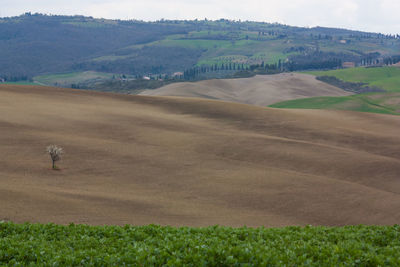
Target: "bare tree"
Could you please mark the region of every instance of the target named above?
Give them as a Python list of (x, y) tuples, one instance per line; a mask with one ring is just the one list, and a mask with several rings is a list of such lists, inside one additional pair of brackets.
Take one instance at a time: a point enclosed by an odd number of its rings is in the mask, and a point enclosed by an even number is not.
[(58, 145), (51, 145), (46, 148), (47, 153), (50, 155), (52, 162), (52, 168), (55, 169), (57, 168), (55, 164), (55, 162), (60, 160), (62, 155), (64, 152), (62, 148), (57, 146)]

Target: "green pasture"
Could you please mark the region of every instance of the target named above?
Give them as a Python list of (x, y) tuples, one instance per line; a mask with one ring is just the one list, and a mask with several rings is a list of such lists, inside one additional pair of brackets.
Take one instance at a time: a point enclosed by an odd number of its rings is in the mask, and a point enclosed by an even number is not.
[(344, 81), (351, 82), (361, 82), (366, 83), (371, 86), (375, 86), (385, 90), (389, 92), (400, 92), (400, 68), (396, 67), (375, 67), (371, 68), (360, 67), (354, 68), (335, 70), (327, 71), (318, 71), (306, 72), (316, 76), (334, 76)]
[(364, 94), (338, 97), (318, 97), (299, 99), (281, 102), (270, 105), (270, 107), (279, 108), (308, 109), (324, 109), (345, 110), (349, 110), (363, 112), (380, 113), (385, 114), (400, 115), (400, 93), (372, 93), (368, 94)]

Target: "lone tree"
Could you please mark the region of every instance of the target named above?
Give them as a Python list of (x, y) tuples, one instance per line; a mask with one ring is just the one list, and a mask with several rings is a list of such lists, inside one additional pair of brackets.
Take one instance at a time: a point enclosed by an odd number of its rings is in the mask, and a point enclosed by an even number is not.
[(52, 162), (52, 168), (55, 169), (57, 168), (55, 164), (55, 162), (60, 160), (62, 155), (64, 152), (62, 148), (57, 146), (58, 145), (51, 145), (46, 148), (47, 153), (50, 155)]

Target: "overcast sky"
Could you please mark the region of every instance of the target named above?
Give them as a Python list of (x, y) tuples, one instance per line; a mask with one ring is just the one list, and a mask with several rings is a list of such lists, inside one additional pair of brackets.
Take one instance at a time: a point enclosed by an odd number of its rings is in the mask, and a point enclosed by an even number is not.
[(365, 31), (400, 34), (400, 0), (0, 0), (0, 17), (19, 15), (28, 11), (49, 14), (85, 15), (89, 16), (107, 18), (151, 20), (166, 19), (220, 19), (220, 18), (276, 22), (297, 26), (321, 26), (345, 28)]

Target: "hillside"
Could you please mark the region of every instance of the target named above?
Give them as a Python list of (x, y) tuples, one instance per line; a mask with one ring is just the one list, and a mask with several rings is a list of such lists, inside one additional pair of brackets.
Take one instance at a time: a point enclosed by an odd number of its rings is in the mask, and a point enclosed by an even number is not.
[(400, 93), (373, 93), (369, 94), (365, 94), (342, 97), (316, 97), (292, 100), (280, 102), (270, 105), (270, 107), (279, 108), (310, 109), (320, 109), (343, 110), (348, 110), (364, 112), (379, 113), (396, 115), (400, 115)]
[(309, 74), (322, 77), (335, 77), (340, 81), (363, 84), (363, 87), (377, 88), (384, 92), (359, 94), (350, 96), (336, 97), (315, 97), (304, 99), (292, 100), (275, 103), (270, 107), (283, 108), (325, 109), (349, 110), (365, 112), (382, 113), (389, 114), (400, 115), (400, 69), (395, 67), (377, 67), (373, 68), (355, 68), (327, 71), (317, 71), (309, 72)]
[(176, 72), (193, 71), (202, 71), (202, 78), (219, 78), (227, 74), (248, 68), (256, 64), (274, 64), (278, 67), (285, 63), (285, 68), (292, 70), (337, 68), (343, 62), (350, 61), (359, 64), (371, 64), (377, 60), (397, 55), (400, 47), (400, 36), (387, 35), (322, 27), (304, 28), (265, 22), (237, 21), (222, 19), (216, 21), (204, 20), (185, 21), (167, 20), (148, 22), (133, 20), (111, 20), (80, 16), (52, 16), (27, 13), (18, 17), (0, 18), (0, 77), (11, 81), (15, 80), (32, 79), (36, 76), (43, 75), (92, 71), (140, 76), (145, 75), (171, 75)]
[(146, 90), (140, 95), (197, 97), (249, 104), (261, 106), (266, 106), (280, 101), (319, 96), (345, 96), (351, 94), (336, 87), (335, 87), (319, 81), (310, 75), (294, 73), (286, 73), (274, 75), (262, 75), (250, 78), (234, 79), (223, 79), (202, 81), (193, 83), (174, 83), (155, 90)]
[[(254, 226), (374, 224), (394, 224), (399, 222), (400, 216), (396, 211), (400, 208), (400, 183), (398, 177), (400, 170), (400, 117), (340, 111), (285, 110), (264, 108), (247, 105), (198, 99), (166, 97), (131, 96), (45, 87), (1, 85), (0, 90), (0, 191), (0, 220), (65, 223), (110, 224), (158, 224), (200, 226), (219, 224), (233, 226)], [(43, 149), (52, 142), (61, 146), (66, 150), (65, 158), (59, 163), (60, 171), (51, 171), (51, 162)]]
[(394, 67), (382, 67), (368, 68), (360, 67), (358, 68), (353, 68), (337, 70), (325, 71), (319, 71), (307, 72), (310, 74), (316, 76), (333, 76), (341, 80), (349, 82), (362, 82), (367, 84), (371, 86), (377, 87), (389, 92), (400, 92), (400, 68)]

